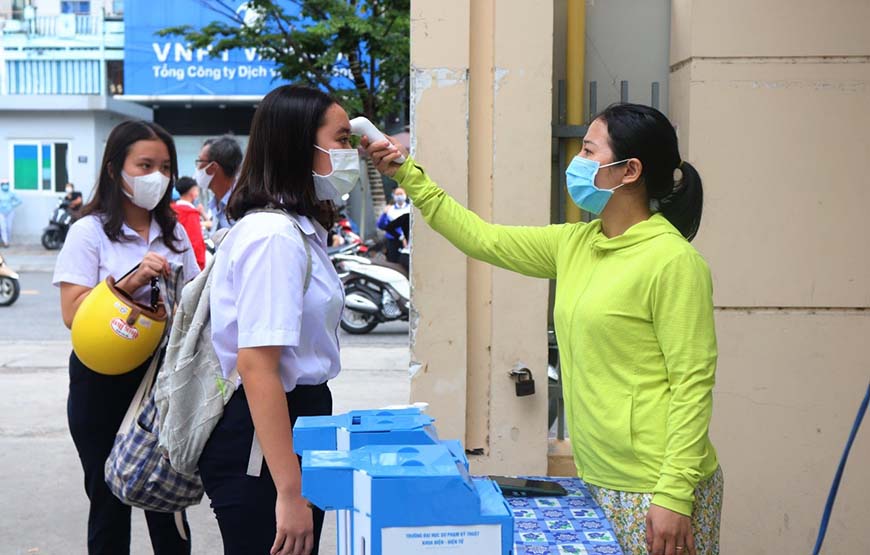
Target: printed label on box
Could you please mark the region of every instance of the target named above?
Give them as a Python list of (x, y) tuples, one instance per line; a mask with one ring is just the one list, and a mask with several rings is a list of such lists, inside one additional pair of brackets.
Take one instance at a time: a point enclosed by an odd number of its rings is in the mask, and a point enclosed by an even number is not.
[(413, 553), (463, 555), (501, 555), (501, 527), (497, 525), (480, 525), (478, 526), (452, 526), (383, 528), (382, 533), (382, 555), (406, 555)]

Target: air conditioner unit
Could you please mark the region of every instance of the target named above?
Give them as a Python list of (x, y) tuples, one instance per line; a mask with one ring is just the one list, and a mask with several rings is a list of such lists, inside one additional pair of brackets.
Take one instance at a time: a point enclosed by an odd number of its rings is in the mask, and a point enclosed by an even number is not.
[(57, 36), (61, 38), (73, 38), (76, 34), (76, 18), (75, 14), (62, 14), (58, 16), (56, 31)]

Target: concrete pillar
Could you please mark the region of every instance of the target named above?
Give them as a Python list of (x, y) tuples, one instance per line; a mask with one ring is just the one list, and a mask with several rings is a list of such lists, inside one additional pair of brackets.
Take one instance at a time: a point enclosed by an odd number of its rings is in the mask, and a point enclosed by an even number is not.
[[(867, 242), (869, 235), (870, 180), (862, 168), (870, 150), (870, 36), (866, 31), (870, 5), (865, 0), (840, 0), (834, 3), (789, 0), (712, 2), (699, 0), (673, 0), (672, 17), (670, 116), (677, 126), (683, 157), (697, 166), (705, 183), (705, 216), (696, 244), (709, 262), (713, 273), (720, 354), (712, 433), (724, 469), (726, 485), (721, 552), (742, 554), (809, 553), (814, 543), (827, 493), (870, 373), (870, 253)], [(870, 538), (863, 529), (870, 520), (870, 435), (865, 428), (855, 442), (828, 532), (824, 553), (870, 553)]]
[[(547, 225), (550, 214), (550, 181), (553, 12), (550, 4), (488, 0), (412, 1), (412, 139), (414, 155), (436, 181), (455, 198), (490, 222), (519, 225)], [(473, 472), (545, 473), (547, 465), (547, 432), (546, 319), (548, 286), (545, 281), (526, 278), (471, 261), (427, 227), (419, 216), (414, 219), (412, 272), (414, 311), (411, 326), (412, 348), (412, 400), (428, 401), (442, 437), (462, 439), (472, 453)], [(509, 370), (520, 362), (533, 370), (537, 385), (536, 396), (517, 398)]]

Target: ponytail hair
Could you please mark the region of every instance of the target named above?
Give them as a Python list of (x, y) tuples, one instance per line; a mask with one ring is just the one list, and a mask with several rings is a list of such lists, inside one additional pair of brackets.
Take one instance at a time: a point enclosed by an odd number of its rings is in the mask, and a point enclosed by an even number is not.
[(659, 110), (641, 105), (624, 103), (609, 106), (595, 118), (605, 123), (608, 131), (610, 146), (616, 161), (634, 157), (642, 162), (642, 177), (652, 209), (659, 211), (689, 242), (695, 237), (700, 225), (703, 208), (703, 193), (700, 175), (692, 165), (680, 159), (676, 133), (668, 119)]
[(673, 190), (657, 202), (659, 210), (683, 235), (689, 242), (695, 237), (700, 225), (703, 207), (703, 192), (701, 178), (695, 167), (683, 160), (675, 172)]

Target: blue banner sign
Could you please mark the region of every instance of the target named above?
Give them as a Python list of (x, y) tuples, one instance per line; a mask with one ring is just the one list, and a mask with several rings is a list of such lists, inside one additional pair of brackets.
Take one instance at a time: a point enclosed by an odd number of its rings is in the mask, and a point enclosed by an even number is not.
[[(214, 21), (230, 21), (229, 17), (207, 7), (208, 2), (197, 0), (149, 0), (126, 3), (125, 24), (125, 61), (124, 66), (125, 94), (155, 96), (173, 95), (244, 96), (265, 94), (282, 82), (278, 77), (275, 62), (261, 59), (255, 49), (240, 49), (224, 53), (218, 57), (210, 57), (208, 49), (191, 49), (181, 36), (158, 37), (157, 32), (168, 27), (188, 25), (198, 29)], [(257, 17), (248, 9), (245, 1), (238, 0), (233, 4), (237, 15), (242, 18)], [(285, 7), (290, 14), (298, 13), (298, 8), (289, 2)]]

